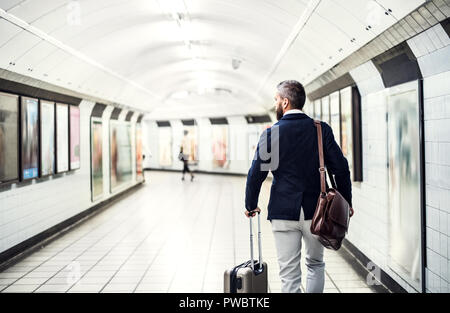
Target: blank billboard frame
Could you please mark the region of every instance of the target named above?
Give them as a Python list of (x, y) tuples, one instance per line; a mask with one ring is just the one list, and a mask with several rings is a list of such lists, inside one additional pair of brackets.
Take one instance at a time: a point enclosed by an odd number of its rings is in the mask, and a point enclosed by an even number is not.
[[(20, 175), (21, 181), (27, 181), (39, 178), (40, 160), (40, 153), (39, 122), (39, 99), (35, 98), (21, 96), (20, 99), (20, 142), (19, 146), (21, 151), (20, 156), (21, 163), (20, 164)], [(33, 143), (29, 143), (30, 144), (36, 145), (36, 147), (32, 147), (30, 151), (31, 154), (35, 154), (36, 161), (36, 167), (30, 168), (26, 168), (25, 163), (24, 156), (25, 152), (24, 145), (25, 138), (24, 137), (24, 127), (27, 125), (24, 125), (24, 114), (28, 114), (28, 110), (25, 112), (24, 104), (28, 101), (33, 101), (36, 106), (36, 118), (35, 122), (36, 129), (35, 134), (31, 134), (32, 137), (36, 137)], [(28, 170), (32, 170), (32, 174), (30, 175), (24, 173)], [(33, 160), (33, 155), (29, 157)], [(30, 160), (30, 163), (34, 163), (34, 161)], [(29, 137), (27, 133), (27, 138)], [(28, 141), (26, 145), (28, 146)], [(34, 164), (29, 164), (32, 166)]]
[[(70, 158), (69, 131), (69, 106), (68, 104), (60, 103), (56, 103), (56, 112), (55, 116), (56, 122), (56, 143), (55, 147), (56, 155), (56, 174), (60, 174), (64, 173), (69, 172), (70, 168), (70, 163), (69, 156)], [(67, 140), (65, 141), (67, 156), (67, 165), (62, 169), (59, 168), (59, 164), (61, 155), (60, 156), (59, 149), (59, 143), (58, 136), (60, 135), (58, 129), (58, 107), (65, 107), (67, 110), (65, 118), (67, 124), (67, 128), (65, 132), (67, 136)], [(62, 118), (64, 118), (64, 111), (63, 114)]]
[(21, 142), (20, 143), (21, 131), (21, 119), (20, 100), (19, 96), (14, 94), (0, 92), (0, 95), (15, 98), (16, 102), (16, 173), (14, 178), (8, 179), (1, 181), (0, 182), (0, 186), (3, 186), (11, 184), (17, 183), (20, 181), (21, 173), (21, 152), (20, 148)]
[[(43, 100), (39, 100), (39, 130), (40, 138), (39, 142), (40, 152), (40, 168), (39, 172), (40, 176), (38, 177), (43, 178), (48, 177), (56, 174), (56, 148), (55, 150), (56, 144), (56, 114), (55, 103), (51, 101)], [(44, 142), (43, 129), (43, 125), (44, 121), (43, 114), (42, 110), (43, 104), (49, 104), (53, 105), (53, 122), (52, 120), (53, 128), (53, 164), (51, 173), (44, 172), (43, 161), (44, 157), (43, 140)]]

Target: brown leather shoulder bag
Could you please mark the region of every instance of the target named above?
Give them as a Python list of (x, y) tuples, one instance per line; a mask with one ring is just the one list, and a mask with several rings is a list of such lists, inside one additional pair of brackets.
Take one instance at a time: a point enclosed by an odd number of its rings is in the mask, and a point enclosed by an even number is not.
[(311, 225), (311, 232), (319, 237), (319, 241), (328, 249), (339, 250), (342, 244), (342, 242), (348, 230), (350, 218), (353, 214), (353, 210), (345, 199), (337, 190), (332, 176), (328, 172), (333, 188), (326, 189), (326, 171), (324, 161), (322, 134), (322, 129), (320, 121), (314, 121), (316, 128), (317, 127), (320, 168), (321, 191)]

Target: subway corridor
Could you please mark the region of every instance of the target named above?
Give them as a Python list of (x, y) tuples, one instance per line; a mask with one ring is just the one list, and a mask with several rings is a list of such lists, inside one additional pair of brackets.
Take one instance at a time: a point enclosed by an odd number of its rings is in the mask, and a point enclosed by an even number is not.
[[(0, 292), (136, 292), (223, 293), (223, 274), (225, 269), (230, 268), (249, 259), (249, 226), (243, 210), (245, 178), (216, 175), (196, 175), (194, 182), (182, 182), (179, 173), (151, 171), (146, 173), (147, 182), (130, 194), (121, 198), (105, 209), (79, 224), (37, 251), (0, 273)], [(368, 286), (365, 277), (361, 276), (343, 256), (346, 251), (334, 252), (327, 250), (325, 255), (326, 269), (325, 293), (350, 292), (364, 293), (388, 291), (381, 286)], [(269, 292), (276, 293), (281, 291), (274, 242), (270, 224), (265, 218), (267, 211), (263, 209), (262, 219), (263, 258), (269, 265)], [(266, 207), (270, 185), (268, 180), (263, 186), (261, 197), (261, 208)], [(302, 265), (302, 291), (306, 280), (306, 270)]]

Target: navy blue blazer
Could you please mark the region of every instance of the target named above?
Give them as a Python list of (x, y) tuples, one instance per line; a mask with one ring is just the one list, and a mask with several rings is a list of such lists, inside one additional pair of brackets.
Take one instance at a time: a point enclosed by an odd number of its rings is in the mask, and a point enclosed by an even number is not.
[[(312, 119), (305, 114), (298, 114), (287, 114), (276, 124), (264, 132), (260, 139), (256, 153), (247, 177), (245, 204), (246, 210), (253, 211), (258, 205), (258, 200), (262, 183), (266, 178), (270, 169), (273, 174), (273, 179), (268, 209), (268, 220), (277, 219), (299, 221), (301, 208), (303, 208), (305, 220), (312, 220), (320, 192), (320, 181), (317, 130)], [(348, 163), (334, 137), (331, 127), (322, 121), (322, 127), (325, 167), (334, 175), (337, 188), (344, 198), (352, 205), (351, 182)], [(279, 150), (278, 165), (274, 156), (277, 145)], [(272, 162), (272, 168), (264, 168), (260, 165), (268, 166)], [(270, 159), (267, 156), (274, 152)], [(279, 136), (275, 136), (278, 131)]]

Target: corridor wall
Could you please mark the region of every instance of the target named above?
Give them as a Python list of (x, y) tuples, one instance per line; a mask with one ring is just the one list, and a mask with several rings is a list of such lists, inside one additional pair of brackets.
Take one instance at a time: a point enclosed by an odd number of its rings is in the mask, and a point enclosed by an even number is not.
[(425, 178), (426, 196), (426, 257), (427, 261), (426, 274), (426, 284), (427, 292), (450, 292), (450, 175), (450, 52), (450, 39), (448, 33), (448, 22), (447, 31), (439, 24), (409, 40), (408, 43), (418, 60), (419, 65), (424, 77), (423, 81), (424, 91), (425, 159), (426, 173)]
[[(416, 58), (423, 76), (423, 98), (424, 148), (424, 177), (422, 178), (425, 198), (422, 220), (425, 224), (421, 226), (416, 225), (417, 230), (422, 231), (425, 249), (420, 261), (425, 265), (424, 285), (426, 292), (449, 292), (450, 272), (449, 252), (450, 208), (448, 204), (450, 199), (450, 154), (450, 128), (449, 123), (450, 91), (448, 82), (450, 78), (450, 45), (449, 36), (440, 23), (433, 27), (407, 41)], [(357, 213), (352, 219), (347, 239), (408, 292), (421, 292), (421, 286), (415, 285), (406, 277), (399, 275), (392, 265), (389, 253), (392, 237), (389, 231), (391, 225), (389, 195), (389, 153), (387, 126), (387, 118), (391, 114), (388, 104), (389, 96), (395, 88), (385, 88), (382, 76), (371, 60), (350, 72), (360, 91), (362, 104), (363, 168), (363, 182), (353, 184), (353, 202)], [(420, 128), (419, 118), (416, 127)]]
[[(96, 103), (84, 100), (79, 104), (80, 114), (80, 168), (76, 170), (43, 178), (5, 185), (0, 187), (0, 254), (4, 253), (19, 244), (73, 217), (137, 184), (136, 177), (134, 169), (132, 180), (113, 193), (109, 192), (110, 161), (109, 156), (109, 120), (113, 108), (108, 105), (102, 116), (103, 126), (103, 195), (93, 202), (91, 198), (91, 170), (90, 125), (92, 109)], [(130, 122), (132, 126), (132, 168), (136, 169), (135, 138), (135, 127), (138, 114), (136, 112)], [(118, 118), (123, 121), (128, 110), (123, 110), (123, 114)]]

